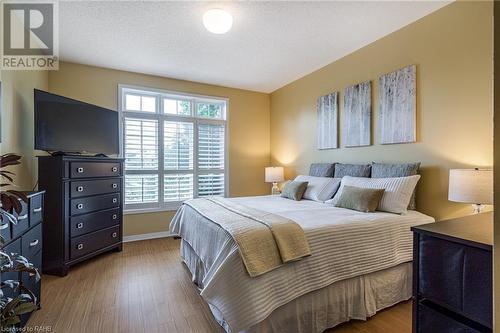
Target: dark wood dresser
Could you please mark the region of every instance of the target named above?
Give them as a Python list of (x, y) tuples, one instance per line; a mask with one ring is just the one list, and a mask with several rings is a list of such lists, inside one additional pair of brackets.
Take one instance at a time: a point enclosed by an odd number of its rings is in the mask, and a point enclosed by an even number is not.
[(493, 212), (479, 214), (420, 226), (411, 228), (414, 232), (413, 289), (413, 333), (421, 333), (438, 332), (442, 333), (451, 332), (457, 333), (492, 332), (492, 256), (493, 234)]
[(70, 266), (110, 250), (122, 250), (123, 175), (123, 159), (98, 157), (74, 156), (40, 156), (38, 160), (39, 188), (46, 191), (44, 233), (43, 264), (43, 273), (65, 276)]
[[(4, 247), (4, 251), (9, 254), (14, 253), (20, 254), (24, 257), (37, 268), (41, 271), (42, 263), (42, 225), (44, 206), (44, 191), (40, 192), (24, 192), (28, 197), (28, 203), (21, 201), (22, 209), (20, 214), (14, 213), (18, 220), (16, 225), (10, 224), (5, 224), (0, 231), (6, 242)], [(37, 299), (38, 305), (40, 305), (41, 295), (41, 280), (37, 281), (34, 277), (30, 277), (28, 273), (11, 272), (7, 273), (2, 273), (0, 277), (2, 281), (9, 280), (17, 280), (22, 281), (23, 285), (32, 291)], [(4, 289), (5, 294), (10, 297), (16, 297), (20, 292), (10, 289)], [(21, 327), (25, 324), (29, 318), (30, 314), (21, 315)]]

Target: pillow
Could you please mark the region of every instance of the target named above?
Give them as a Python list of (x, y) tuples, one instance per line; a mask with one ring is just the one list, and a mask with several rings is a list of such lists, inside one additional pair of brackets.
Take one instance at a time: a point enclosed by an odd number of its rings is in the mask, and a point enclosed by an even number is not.
[[(371, 170), (371, 177), (374, 178), (406, 177), (407, 176), (417, 175), (420, 167), (420, 161), (415, 163), (386, 164), (378, 163), (372, 163)], [(410, 200), (409, 204), (408, 209), (415, 210), (416, 208), (416, 189), (415, 189)]]
[(333, 199), (327, 201), (326, 203), (336, 205), (342, 193), (345, 186), (353, 186), (365, 188), (379, 189), (383, 189), (385, 190), (377, 210), (399, 214), (406, 213), (411, 196), (420, 177), (420, 175), (412, 175), (414, 176), (390, 178), (364, 178), (347, 176), (343, 178), (339, 189)]
[(370, 175), (371, 165), (349, 164), (336, 163), (334, 173), (334, 177), (337, 178), (341, 178), (345, 176), (358, 177), (370, 177)]
[(323, 177), (333, 177), (335, 164), (331, 163), (312, 163), (310, 167), (309, 174), (310, 176)]
[(382, 197), (385, 189), (375, 189), (363, 188), (351, 186), (344, 186), (343, 191), (338, 201), (335, 206), (338, 207), (350, 209), (355, 210), (362, 212), (374, 212), (377, 208)]
[(308, 184), (307, 182), (291, 181), (287, 181), (284, 186), (282, 191), (281, 196), (282, 197), (295, 200), (297, 201), (301, 200), (306, 189)]
[(337, 178), (325, 177), (318, 177), (310, 176), (300, 175), (295, 178), (295, 181), (308, 182), (307, 188), (302, 198), (306, 199), (322, 202), (332, 198), (334, 196), (340, 185), (341, 179)]

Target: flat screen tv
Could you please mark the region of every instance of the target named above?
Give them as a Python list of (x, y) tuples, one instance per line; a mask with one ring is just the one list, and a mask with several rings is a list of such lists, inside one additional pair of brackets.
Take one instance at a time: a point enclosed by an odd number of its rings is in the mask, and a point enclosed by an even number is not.
[(118, 112), (90, 104), (35, 89), (34, 94), (35, 149), (52, 152), (77, 153), (119, 154), (119, 129)]

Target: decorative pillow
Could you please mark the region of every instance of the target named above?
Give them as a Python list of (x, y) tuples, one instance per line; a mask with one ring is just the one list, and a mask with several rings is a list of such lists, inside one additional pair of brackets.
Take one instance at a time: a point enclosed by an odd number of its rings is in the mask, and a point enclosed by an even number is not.
[(382, 197), (385, 189), (375, 189), (363, 188), (351, 186), (344, 186), (343, 191), (338, 201), (335, 206), (338, 207), (350, 209), (355, 210), (362, 212), (374, 212), (377, 208)]
[(335, 164), (331, 163), (312, 163), (310, 167), (309, 174), (310, 176), (323, 177), (333, 177)]
[(341, 178), (345, 176), (358, 177), (370, 177), (370, 175), (371, 165), (352, 164), (348, 164), (336, 163), (334, 173), (334, 177), (337, 178)]
[[(405, 177), (415, 175), (419, 173), (420, 162), (412, 163), (386, 164), (373, 162), (371, 169), (371, 178), (382, 178), (401, 177)], [(408, 209), (415, 210), (416, 208), (416, 189), (415, 189), (410, 200), (409, 204)]]
[(282, 190), (281, 197), (292, 199), (297, 201), (301, 200), (306, 189), (308, 184), (308, 182), (291, 181), (287, 181), (284, 186)]
[(412, 175), (414, 176), (390, 178), (364, 178), (347, 176), (343, 178), (339, 189), (333, 199), (327, 201), (326, 203), (336, 205), (342, 193), (345, 186), (352, 186), (375, 189), (384, 189), (385, 191), (379, 204), (377, 210), (399, 214), (406, 213), (411, 196), (420, 177), (420, 175)]
[(307, 176), (303, 175), (300, 175), (295, 178), (295, 181), (308, 182), (307, 188), (303, 196), (304, 199), (307, 199), (322, 202), (332, 198), (334, 196), (340, 185), (341, 180), (340, 178), (322, 177)]

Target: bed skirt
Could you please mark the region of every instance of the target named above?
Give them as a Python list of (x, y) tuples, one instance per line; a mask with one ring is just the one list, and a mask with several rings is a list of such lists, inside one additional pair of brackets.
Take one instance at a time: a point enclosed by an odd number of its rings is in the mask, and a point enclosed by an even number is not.
[[(379, 311), (400, 302), (411, 298), (412, 288), (412, 264), (408, 262), (388, 269), (336, 282), (328, 286), (306, 294), (276, 309), (263, 321), (238, 333), (269, 333), (284, 332), (307, 333), (318, 333), (352, 319), (365, 320)], [(204, 266), (198, 256), (187, 242), (181, 241), (180, 252), (184, 262), (191, 273), (193, 282), (201, 286), (204, 275)], [(225, 321), (221, 312), (215, 306), (208, 304), (217, 322), (229, 333), (233, 333)]]

